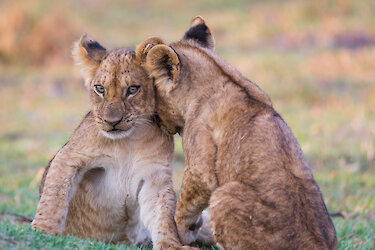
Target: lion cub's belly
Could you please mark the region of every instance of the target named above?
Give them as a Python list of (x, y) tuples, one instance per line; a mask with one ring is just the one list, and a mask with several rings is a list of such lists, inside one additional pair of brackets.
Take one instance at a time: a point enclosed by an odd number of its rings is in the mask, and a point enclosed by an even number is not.
[(105, 241), (109, 239), (113, 242), (123, 241), (128, 244), (138, 244), (143, 243), (147, 244), (149, 240), (148, 232), (143, 225), (139, 217), (139, 208), (136, 201), (129, 192), (129, 166), (117, 166), (110, 161), (106, 168), (98, 167), (87, 172), (83, 177), (78, 187), (76, 192), (69, 205), (69, 209), (64, 234), (72, 234), (79, 237), (92, 237), (96, 239)]

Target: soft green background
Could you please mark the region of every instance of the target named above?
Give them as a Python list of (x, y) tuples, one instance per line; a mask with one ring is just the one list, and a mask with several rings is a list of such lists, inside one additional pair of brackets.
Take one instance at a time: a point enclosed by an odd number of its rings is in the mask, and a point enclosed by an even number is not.
[[(105, 249), (125, 247), (72, 238), (54, 237), (33, 232), (27, 224), (20, 224), (9, 212), (33, 216), (36, 208), (41, 171), (57, 150), (63, 145), (89, 108), (88, 98), (78, 69), (74, 67), (70, 55), (72, 44), (81, 34), (86, 32), (109, 48), (124, 46), (134, 48), (137, 43), (150, 36), (162, 36), (168, 43), (179, 39), (187, 29), (192, 17), (202, 14), (216, 37), (216, 53), (237, 68), (269, 94), (276, 109), (289, 125), (299, 141), (322, 192), (329, 211), (342, 213), (345, 217), (334, 217), (340, 249), (374, 249), (375, 219), (375, 35), (375, 1), (369, 0), (305, 1), (299, 0), (269, 1), (225, 1), (221, 0), (193, 1), (117, 1), (81, 0), (59, 1), (37, 0), (17, 1), (1, 0), (0, 8), (0, 248), (90, 248)], [(183, 165), (183, 154), (177, 137), (174, 178), (176, 190), (180, 187)]]

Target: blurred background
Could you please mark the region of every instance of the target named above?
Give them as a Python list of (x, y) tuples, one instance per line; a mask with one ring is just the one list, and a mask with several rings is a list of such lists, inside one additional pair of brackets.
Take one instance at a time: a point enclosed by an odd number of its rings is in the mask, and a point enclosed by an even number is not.
[[(151, 36), (162, 36), (168, 43), (180, 39), (188, 28), (192, 17), (200, 15), (205, 18), (216, 39), (216, 53), (261, 87), (272, 99), (274, 106), (291, 128), (298, 140), (320, 187), (329, 210), (338, 214), (334, 219), (339, 241), (339, 248), (373, 249), (375, 229), (375, 20), (375, 0), (319, 0), (315, 1), (293, 0), (230, 1), (218, 0), (201, 1), (197, 0), (183, 1), (121, 1), (77, 0), (61, 1), (39, 0), (0, 0), (0, 247), (32, 246), (29, 235), (34, 235), (27, 225), (20, 225), (9, 217), (9, 212), (33, 217), (38, 200), (38, 188), (42, 172), (47, 163), (64, 143), (89, 109), (89, 100), (80, 75), (71, 58), (72, 45), (84, 32), (89, 34), (107, 48), (124, 47), (134, 48), (138, 43)], [(180, 187), (184, 160), (179, 137), (176, 137), (175, 170), (174, 178), (176, 190)]]

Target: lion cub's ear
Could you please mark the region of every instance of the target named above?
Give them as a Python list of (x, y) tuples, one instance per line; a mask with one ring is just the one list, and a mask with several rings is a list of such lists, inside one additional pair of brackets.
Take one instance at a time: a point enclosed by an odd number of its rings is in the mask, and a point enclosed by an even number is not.
[(192, 19), (190, 28), (185, 34), (182, 40), (187, 40), (191, 39), (197, 42), (203, 47), (207, 48), (211, 50), (214, 50), (215, 44), (215, 40), (209, 28), (206, 24), (204, 19), (202, 17), (198, 16)]
[(167, 92), (171, 90), (176, 86), (179, 73), (180, 69), (180, 62), (178, 57), (176, 53), (173, 49), (168, 46), (163, 44), (159, 44), (150, 49), (146, 57), (146, 61), (145, 66), (146, 70), (149, 72), (150, 76), (155, 79), (155, 83), (158, 88)]
[(75, 44), (72, 52), (73, 58), (76, 64), (82, 66), (82, 70), (83, 74), (87, 81), (92, 78), (99, 66), (101, 62), (106, 55), (108, 51), (101, 45), (96, 41), (86, 34), (84, 34)]
[(152, 37), (145, 40), (136, 47), (136, 58), (137, 58), (142, 62), (144, 62), (149, 51), (156, 45), (161, 44), (165, 44), (165, 43), (161, 38), (157, 37)]

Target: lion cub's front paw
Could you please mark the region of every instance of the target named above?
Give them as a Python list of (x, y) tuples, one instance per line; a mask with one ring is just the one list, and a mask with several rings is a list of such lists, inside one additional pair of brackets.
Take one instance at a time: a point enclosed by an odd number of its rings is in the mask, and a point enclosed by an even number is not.
[(162, 242), (153, 247), (153, 249), (162, 250), (197, 250), (200, 248), (196, 248), (191, 246), (185, 246), (173, 244), (165, 242)]
[(183, 246), (177, 249), (180, 250), (198, 250), (201, 248), (197, 248), (192, 246)]
[(195, 233), (189, 230), (178, 230), (179, 235), (182, 243), (185, 244), (190, 244), (196, 240), (196, 235), (193, 234)]
[(35, 230), (39, 230), (44, 232), (45, 233), (56, 235), (59, 234), (58, 230), (54, 227), (50, 225), (47, 225), (47, 224), (34, 219), (31, 224), (31, 227)]
[(196, 241), (198, 237), (198, 233), (201, 226), (203, 222), (203, 220), (201, 216), (199, 216), (198, 220), (194, 223), (193, 224), (183, 223), (178, 223), (176, 220), (177, 225), (178, 233), (180, 237), (181, 242), (186, 245), (188, 245)]

